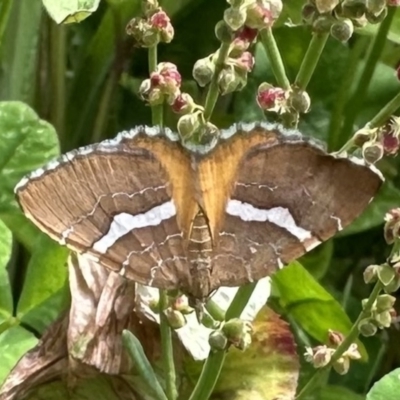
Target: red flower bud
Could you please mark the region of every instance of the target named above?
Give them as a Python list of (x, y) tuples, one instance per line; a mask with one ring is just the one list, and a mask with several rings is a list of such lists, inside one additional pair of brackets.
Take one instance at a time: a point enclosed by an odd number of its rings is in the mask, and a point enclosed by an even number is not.
[(283, 106), (286, 101), (286, 92), (281, 88), (275, 88), (270, 85), (266, 84), (261, 84), (258, 90), (257, 98), (257, 102), (260, 107), (265, 110), (271, 111), (278, 110)]

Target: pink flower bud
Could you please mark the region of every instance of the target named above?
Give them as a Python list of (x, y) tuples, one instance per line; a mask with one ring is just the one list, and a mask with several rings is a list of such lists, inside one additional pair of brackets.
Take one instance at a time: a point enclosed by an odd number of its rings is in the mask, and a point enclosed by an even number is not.
[(383, 135), (383, 147), (386, 155), (393, 155), (397, 154), (398, 151), (400, 146), (400, 142), (398, 137), (393, 135), (391, 132), (385, 132)]
[(170, 19), (167, 14), (163, 11), (159, 11), (152, 15), (150, 19), (150, 23), (152, 27), (160, 29), (160, 30), (166, 28), (170, 22)]
[(258, 34), (258, 30), (256, 29), (251, 28), (245, 25), (240, 30), (236, 32), (236, 39), (242, 40), (248, 42), (248, 43), (252, 43), (256, 38)]
[(274, 22), (276, 18), (274, 18), (273, 14), (270, 9), (268, 3), (262, 4), (264, 2), (260, 1), (251, 5), (247, 9), (247, 16), (245, 24), (251, 28), (256, 29), (263, 29), (269, 27), (271, 27)]
[(328, 338), (330, 345), (334, 346), (335, 347), (339, 346), (343, 341), (344, 339), (344, 335), (341, 333), (337, 331), (329, 330), (328, 333)]
[(286, 101), (286, 93), (283, 89), (274, 87), (268, 84), (264, 83), (259, 86), (257, 97), (257, 102), (260, 107), (264, 110), (271, 111), (277, 111), (281, 109), (285, 105)]
[(400, 5), (400, 0), (387, 0), (387, 6), (399, 7)]
[(172, 105), (172, 111), (178, 114), (185, 114), (190, 113), (193, 111), (195, 104), (192, 97), (187, 93), (180, 93), (175, 99), (174, 103)]
[(254, 65), (254, 58), (250, 52), (244, 52), (241, 56), (235, 59), (234, 65), (238, 68), (247, 72), (251, 71)]

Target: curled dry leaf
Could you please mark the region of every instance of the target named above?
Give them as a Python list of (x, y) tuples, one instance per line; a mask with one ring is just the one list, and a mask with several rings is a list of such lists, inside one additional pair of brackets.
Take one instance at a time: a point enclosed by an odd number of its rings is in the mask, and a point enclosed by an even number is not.
[[(115, 273), (103, 269), (100, 265), (81, 256), (74, 256), (69, 259), (70, 284), (72, 299), (70, 314), (64, 316), (49, 327), (37, 346), (22, 357), (6, 380), (0, 391), (0, 400), (20, 400), (33, 398), (30, 393), (40, 393), (41, 399), (71, 399), (82, 400), (95, 398), (99, 400), (140, 399), (136, 391), (135, 371), (122, 345), (121, 334), (124, 329), (129, 329), (138, 337), (150, 361), (155, 362), (160, 357), (160, 340), (157, 326), (149, 321), (141, 321), (133, 311), (135, 297), (134, 284)], [(94, 388), (102, 387), (97, 397), (93, 393)], [(69, 389), (74, 390), (74, 395), (70, 398)], [(129, 378), (120, 376), (132, 372)], [(105, 371), (108, 375), (99, 373)]]

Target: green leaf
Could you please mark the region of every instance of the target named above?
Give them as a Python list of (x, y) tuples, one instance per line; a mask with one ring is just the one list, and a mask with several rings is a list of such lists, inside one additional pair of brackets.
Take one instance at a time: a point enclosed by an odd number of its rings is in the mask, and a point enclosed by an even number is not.
[[(352, 323), (340, 305), (304, 268), (299, 262), (293, 262), (288, 266), (277, 272), (273, 277), (273, 282), (279, 291), (281, 305), (298, 323), (309, 335), (323, 343), (327, 342), (329, 329), (341, 332), (345, 335), (349, 333)], [(359, 349), (364, 359), (368, 358), (364, 345), (358, 341)]]
[(11, 256), (12, 244), (12, 237), (11, 232), (4, 223), (0, 219), (0, 325), (7, 319), (12, 316), (13, 308), (13, 303), (11, 290), (10, 286), (9, 277), (6, 267)]
[(310, 252), (305, 254), (299, 261), (315, 279), (320, 280), (325, 274), (330, 264), (333, 254), (333, 240), (330, 240), (317, 247)]
[(100, 3), (100, 0), (42, 0), (44, 6), (51, 17), (57, 24), (68, 23), (81, 22), (89, 16), (96, 11)]
[(0, 386), (18, 361), (25, 353), (36, 345), (38, 341), (34, 336), (34, 335), (23, 328), (19, 326), (16, 326), (0, 334), (1, 361), (0, 366)]
[[(28, 323), (28, 321), (37, 318), (30, 313), (41, 307), (42, 310), (37, 317), (39, 320), (50, 320), (57, 316), (61, 309), (53, 309), (55, 302), (61, 307), (63, 302), (53, 298), (57, 293), (63, 290), (67, 275), (66, 262), (68, 251), (65, 247), (62, 247), (46, 236), (42, 235), (38, 239), (35, 245), (35, 250), (29, 262), (22, 292), (17, 308), (17, 317), (22, 321)], [(46, 311), (50, 312), (50, 317), (45, 318)]]
[[(19, 218), (15, 215), (22, 215), (14, 196), (14, 187), (24, 175), (42, 165), (59, 154), (59, 147), (57, 135), (52, 125), (40, 119), (36, 113), (26, 104), (19, 102), (0, 102), (0, 216), (18, 238), (23, 238), (24, 243), (31, 245), (36, 238), (38, 231), (32, 229), (32, 225), (25, 219)], [(27, 231), (30, 235), (36, 235), (27, 238)]]
[(123, 343), (127, 350), (138, 372), (141, 376), (143, 380), (147, 383), (148, 387), (154, 394), (156, 399), (161, 400), (167, 400), (167, 398), (152, 368), (152, 367), (145, 354), (143, 348), (141, 344), (134, 334), (128, 330), (124, 330), (122, 334), (122, 339)]
[(367, 395), (367, 400), (398, 400), (400, 391), (400, 368), (397, 368), (386, 375), (381, 379), (375, 383)]
[(383, 224), (384, 220), (383, 219), (386, 213), (391, 209), (399, 205), (400, 190), (394, 186), (392, 182), (388, 181), (382, 187), (374, 199), (360, 217), (356, 219), (353, 223), (342, 231), (338, 236), (342, 236), (349, 235), (361, 232), (377, 226)]

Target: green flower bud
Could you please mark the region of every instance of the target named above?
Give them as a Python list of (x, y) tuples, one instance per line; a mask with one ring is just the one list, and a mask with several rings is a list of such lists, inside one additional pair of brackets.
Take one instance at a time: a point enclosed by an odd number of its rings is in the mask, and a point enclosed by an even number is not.
[(229, 342), (239, 349), (244, 350), (250, 346), (251, 342), (252, 325), (248, 321), (244, 321), (237, 318), (235, 318), (228, 321), (223, 325), (222, 330)]
[(215, 30), (215, 34), (218, 40), (222, 43), (228, 44), (232, 42), (235, 38), (235, 34), (231, 27), (223, 20), (220, 20), (216, 25)]
[(358, 326), (358, 327), (360, 334), (361, 334), (366, 337), (374, 336), (376, 333), (378, 329), (376, 325), (371, 322), (369, 318), (367, 318), (362, 320), (361, 320)]
[(379, 265), (370, 265), (365, 269), (363, 274), (364, 282), (368, 284), (371, 283), (375, 282), (377, 281)]
[(388, 11), (387, 7), (385, 8), (384, 8), (380, 14), (376, 15), (368, 11), (365, 14), (366, 20), (372, 24), (377, 24), (381, 22), (386, 18)]
[(379, 312), (388, 311), (392, 309), (396, 301), (396, 297), (392, 296), (388, 294), (384, 294), (379, 296), (378, 296), (377, 300), (376, 307)]
[(377, 275), (380, 281), (386, 286), (395, 278), (395, 273), (394, 268), (387, 264), (382, 264), (384, 265), (379, 266), (377, 270)]
[(207, 57), (196, 61), (196, 62), (193, 69), (193, 76), (197, 83), (202, 87), (206, 86), (211, 80), (215, 71), (215, 64), (212, 60), (211, 57)]
[(342, 42), (347, 42), (351, 37), (354, 31), (354, 26), (351, 20), (349, 19), (343, 19), (332, 24), (330, 31), (331, 35), (336, 39)]
[(149, 303), (148, 305), (151, 311), (157, 314), (160, 312), (160, 305), (158, 300), (152, 299)]
[(334, 20), (330, 15), (319, 15), (321, 16), (317, 17), (313, 23), (312, 27), (314, 32), (319, 33), (325, 33), (329, 32)]
[(349, 358), (345, 357), (341, 357), (336, 361), (332, 364), (332, 365), (336, 372), (341, 375), (345, 375), (348, 371), (350, 366), (350, 362)]
[(177, 126), (178, 131), (181, 137), (184, 139), (190, 138), (198, 129), (200, 126), (199, 116), (199, 112), (195, 111), (197, 112), (187, 114), (182, 116), (178, 121)]
[(319, 13), (328, 13), (332, 11), (339, 3), (339, 0), (315, 0), (315, 4), (317, 9)]
[(221, 94), (225, 94), (230, 93), (236, 90), (238, 86), (239, 82), (238, 81), (237, 74), (234, 69), (233, 67), (225, 67), (220, 73), (218, 77), (218, 81), (220, 92)]
[(224, 20), (229, 27), (234, 31), (238, 30), (239, 29), (245, 24), (247, 16), (246, 9), (229, 7), (231, 8), (226, 9), (224, 13)]
[(290, 94), (288, 100), (288, 105), (299, 113), (306, 113), (309, 111), (310, 107), (311, 101), (310, 97), (306, 91), (297, 89), (294, 89)]
[(387, 4), (387, 0), (366, 0), (366, 10), (373, 15), (377, 16), (377, 15), (381, 14), (384, 9), (385, 9)]
[(228, 340), (227, 338), (221, 330), (211, 332), (209, 338), (209, 344), (212, 350), (219, 351), (226, 350), (228, 347)]
[(198, 134), (198, 140), (199, 144), (204, 145), (211, 145), (217, 141), (219, 136), (220, 131), (219, 130), (215, 125), (209, 122), (206, 123), (201, 125), (197, 132)]
[(385, 286), (384, 291), (387, 293), (393, 293), (397, 291), (400, 287), (400, 276), (396, 275), (394, 279), (387, 285)]
[(383, 327), (387, 328), (391, 326), (392, 320), (391, 313), (388, 311), (384, 311), (377, 314), (376, 314), (374, 319), (377, 324), (379, 328), (383, 328)]
[(179, 311), (175, 310), (171, 308), (169, 308), (164, 311), (165, 316), (166, 316), (168, 323), (172, 329), (177, 329), (181, 328), (186, 325), (186, 320), (183, 314)]
[(380, 160), (383, 156), (384, 154), (384, 150), (382, 144), (377, 142), (369, 141), (364, 144), (362, 148), (362, 153), (364, 160), (368, 163), (373, 164)]
[(366, 11), (366, 7), (365, 0), (344, 0), (342, 4), (341, 2), (341, 7), (339, 13), (341, 17), (351, 18), (352, 20), (360, 18), (364, 15)]

